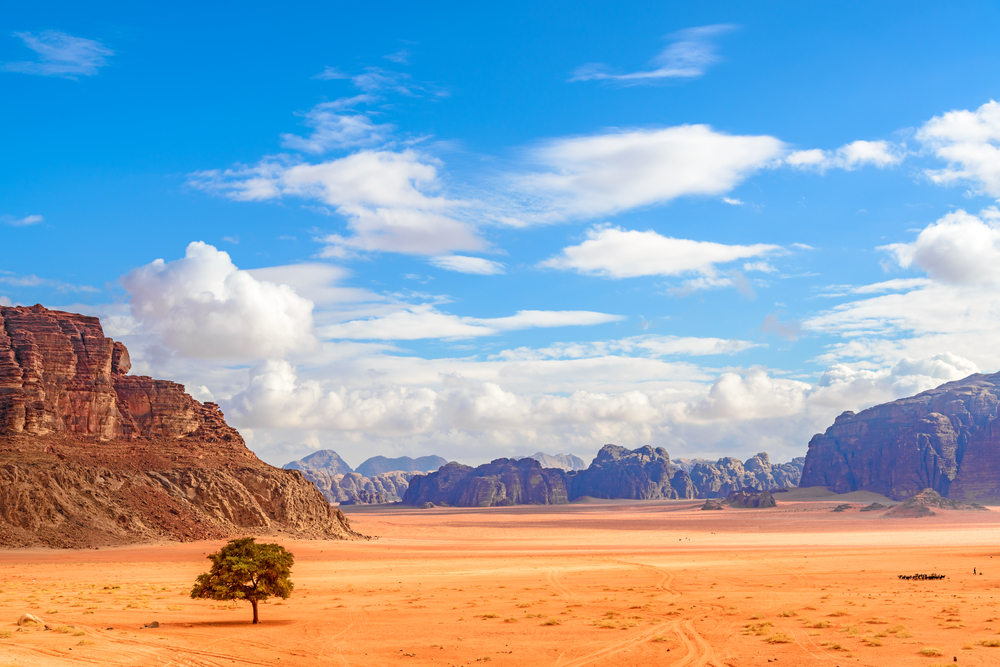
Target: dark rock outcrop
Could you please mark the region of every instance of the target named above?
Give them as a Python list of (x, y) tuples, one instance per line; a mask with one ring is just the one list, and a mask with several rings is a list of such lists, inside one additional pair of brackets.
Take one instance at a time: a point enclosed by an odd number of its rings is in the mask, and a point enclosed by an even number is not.
[(124, 346), (104, 336), (99, 319), (37, 307), (0, 307), (0, 545), (72, 547), (134, 543), (162, 539), (190, 540), (279, 531), (290, 536), (333, 538), (359, 537), (345, 519), (298, 471), (277, 469), (260, 461), (246, 446), (238, 432), (227, 425), (217, 404), (194, 401), (179, 383), (127, 375), (131, 362)]
[(383, 456), (377, 456), (368, 459), (358, 466), (355, 471), (365, 477), (370, 478), (383, 473), (398, 471), (407, 472), (421, 472), (434, 471), (449, 462), (440, 456), (430, 455), (416, 458), (405, 456), (391, 459)]
[(723, 457), (714, 462), (703, 459), (690, 459), (674, 460), (674, 464), (688, 472), (696, 491), (696, 497), (703, 498), (726, 497), (729, 493), (747, 487), (770, 489), (793, 487), (798, 485), (805, 459), (800, 456), (787, 463), (772, 464), (767, 453), (759, 453), (745, 462), (732, 457)]
[(354, 472), (352, 468), (333, 450), (319, 450), (301, 459), (285, 464), (282, 468), (289, 469), (293, 469), (305, 471), (321, 471), (329, 475), (346, 474)]
[(862, 512), (878, 511), (888, 509), (890, 506), (882, 504), (877, 502), (874, 502), (860, 509), (861, 513)]
[(771, 493), (766, 490), (760, 491), (751, 487), (747, 487), (730, 493), (725, 502), (732, 507), (741, 508), (768, 508), (778, 506)]
[(718, 499), (707, 499), (700, 509), (703, 510), (724, 510), (723, 502)]
[(948, 383), (915, 396), (876, 406), (859, 413), (844, 412), (824, 434), (818, 434), (810, 441), (800, 486), (822, 486), (839, 493), (866, 489), (901, 501), (928, 487), (946, 498), (968, 501), (1000, 502), (1000, 424), (997, 419), (1000, 402), (1000, 373), (990, 375), (976, 374), (962, 380)]
[(403, 498), (403, 503), (409, 505), (421, 505), (428, 503), (467, 507), (487, 507), (520, 504), (560, 504), (568, 502), (565, 473), (561, 470), (542, 468), (539, 462), (531, 458), (516, 460), (501, 458), (475, 468), (452, 462), (433, 473), (413, 477)]
[(982, 505), (974, 503), (967, 503), (945, 498), (932, 489), (927, 488), (885, 513), (884, 517), (905, 518), (917, 518), (936, 515), (933, 509), (955, 510), (962, 511), (990, 511)]
[(583, 496), (608, 499), (682, 499), (695, 497), (695, 489), (688, 474), (672, 465), (665, 449), (646, 446), (630, 451), (623, 446), (604, 445), (587, 470), (567, 475), (570, 481), (570, 497), (574, 499)]

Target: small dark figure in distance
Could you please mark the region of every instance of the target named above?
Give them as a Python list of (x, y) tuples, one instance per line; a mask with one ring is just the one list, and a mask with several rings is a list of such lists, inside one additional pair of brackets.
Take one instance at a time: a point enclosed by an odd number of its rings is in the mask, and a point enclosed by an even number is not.
[(278, 544), (258, 544), (253, 537), (233, 539), (219, 551), (208, 556), (212, 563), (210, 571), (199, 576), (191, 592), (191, 599), (246, 600), (251, 603), (253, 612), (253, 625), (258, 623), (258, 602), (273, 597), (288, 598), (294, 586), (289, 578), (294, 560), (294, 555)]

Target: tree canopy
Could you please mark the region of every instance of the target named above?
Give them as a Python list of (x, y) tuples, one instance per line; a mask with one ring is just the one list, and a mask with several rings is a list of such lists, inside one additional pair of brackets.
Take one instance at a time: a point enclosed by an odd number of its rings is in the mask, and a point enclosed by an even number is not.
[(289, 578), (294, 560), (294, 555), (276, 543), (257, 544), (252, 536), (232, 540), (223, 548), (207, 557), (213, 563), (208, 573), (200, 574), (191, 592), (192, 599), (235, 600), (247, 600), (252, 604), (254, 625), (258, 623), (258, 602), (272, 597), (289, 598), (294, 586)]

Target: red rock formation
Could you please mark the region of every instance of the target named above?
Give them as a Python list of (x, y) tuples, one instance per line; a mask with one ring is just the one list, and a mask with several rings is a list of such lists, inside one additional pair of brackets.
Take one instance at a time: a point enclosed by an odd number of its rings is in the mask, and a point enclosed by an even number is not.
[(319, 491), (297, 471), (276, 469), (256, 459), (236, 430), (227, 425), (217, 404), (194, 401), (179, 383), (128, 375), (131, 365), (127, 348), (105, 336), (97, 318), (36, 307), (0, 307), (0, 546), (41, 545), (62, 547), (118, 544), (166, 538), (185, 540), (275, 531), (324, 538), (358, 537), (340, 511), (330, 506)]
[(1000, 404), (1000, 373), (990, 375), (976, 374), (962, 380), (948, 383), (915, 396), (876, 406), (860, 413), (844, 412), (824, 434), (818, 434), (810, 441), (800, 486), (824, 486), (839, 493), (861, 490), (873, 491), (897, 500), (908, 498), (924, 489), (932, 489), (947, 498), (969, 501), (1000, 501), (1000, 428), (996, 421)]

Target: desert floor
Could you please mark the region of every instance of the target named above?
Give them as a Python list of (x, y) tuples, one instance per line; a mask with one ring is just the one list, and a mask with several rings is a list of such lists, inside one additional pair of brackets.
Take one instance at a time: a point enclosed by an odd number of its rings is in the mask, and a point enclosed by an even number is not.
[[(700, 502), (595, 501), (564, 506), (475, 509), (345, 508), (356, 529), (379, 538), (358, 542), (279, 541), (296, 554), (293, 597), (261, 605), (261, 625), (251, 626), (249, 605), (190, 600), (187, 591), (220, 541), (62, 552), (49, 550), (0, 551), (0, 665), (39, 666), (79, 664), (160, 666), (289, 665), (602, 665), (923, 665), (999, 665), (1000, 656), (1000, 513), (944, 513), (924, 519), (892, 519), (858, 511), (868, 497), (805, 497), (799, 493), (768, 510), (699, 511)], [(40, 616), (53, 630), (18, 629), (14, 621), (25, 611)], [(922, 572), (948, 575), (941, 581), (902, 581), (896, 575)], [(834, 514), (833, 506), (854, 500), (853, 510)], [(141, 629), (155, 620), (160, 628)]]

